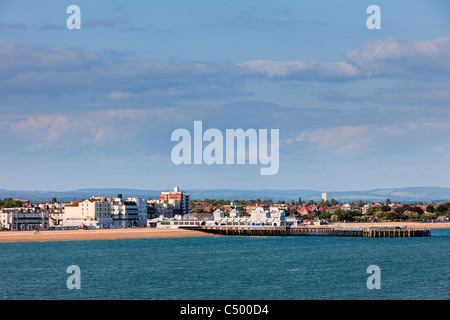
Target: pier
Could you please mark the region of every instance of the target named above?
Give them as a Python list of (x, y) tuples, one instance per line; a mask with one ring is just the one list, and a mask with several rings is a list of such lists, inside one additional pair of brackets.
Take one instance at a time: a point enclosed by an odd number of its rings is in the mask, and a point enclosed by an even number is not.
[(379, 227), (357, 228), (325, 227), (228, 227), (224, 226), (208, 227), (204, 226), (202, 227), (188, 228), (191, 229), (209, 233), (210, 234), (232, 236), (323, 236), (346, 237), (367, 237), (371, 238), (388, 237), (418, 237), (431, 236), (431, 232), (430, 229), (414, 229), (395, 227)]

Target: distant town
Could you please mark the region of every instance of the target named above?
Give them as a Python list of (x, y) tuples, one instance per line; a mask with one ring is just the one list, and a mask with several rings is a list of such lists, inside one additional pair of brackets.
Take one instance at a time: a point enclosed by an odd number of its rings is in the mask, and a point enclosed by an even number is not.
[(187, 192), (180, 191), (179, 187), (174, 187), (173, 190), (160, 192), (159, 199), (148, 199), (133, 197), (124, 197), (120, 194), (114, 197), (107, 197), (99, 195), (93, 195), (88, 199), (74, 200), (70, 202), (60, 202), (55, 198), (47, 202), (35, 203), (28, 200), (7, 198), (0, 200), (0, 230), (24, 230), (121, 228), (154, 227), (165, 228), (196, 227), (204, 225), (277, 226), (294, 226), (340, 222), (416, 221), (448, 221), (450, 216), (450, 202), (440, 203), (409, 203), (391, 202), (389, 198), (382, 202), (341, 202), (329, 197), (327, 193), (322, 193), (322, 199), (318, 202), (300, 198), (288, 202), (269, 199), (239, 200), (220, 200), (214, 199), (192, 200)]

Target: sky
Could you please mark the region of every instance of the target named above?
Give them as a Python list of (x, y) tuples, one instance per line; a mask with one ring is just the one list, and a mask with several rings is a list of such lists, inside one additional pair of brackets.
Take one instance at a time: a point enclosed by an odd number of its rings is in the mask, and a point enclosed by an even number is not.
[[(447, 0), (411, 1), (358, 0), (280, 1), (197, 1), (167, 0), (163, 1), (73, 0), (10, 1), (0, 0), (0, 188), (15, 190), (47, 190), (62, 191), (85, 188), (171, 189), (174, 185), (184, 189), (311, 189), (325, 191), (338, 191), (420, 186), (450, 187), (450, 4)], [(172, 132), (181, 127), (193, 133), (194, 121), (202, 121), (204, 129), (215, 128), (224, 133), (228, 129), (279, 129), (279, 169), (276, 175), (260, 175), (261, 164), (189, 165), (172, 163), (171, 152), (177, 142), (171, 141)], [(81, 9), (81, 29), (69, 30), (66, 25), (68, 7), (74, 4)], [(365, 10), (374, 3), (380, 7), (381, 29), (368, 29), (365, 21), (372, 15)]]

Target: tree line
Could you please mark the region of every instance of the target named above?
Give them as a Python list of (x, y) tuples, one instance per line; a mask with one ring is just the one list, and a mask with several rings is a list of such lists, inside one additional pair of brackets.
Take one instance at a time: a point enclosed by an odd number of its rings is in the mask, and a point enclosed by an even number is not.
[[(226, 205), (230, 205), (232, 201), (235, 205), (246, 206), (261, 204), (271, 204), (275, 203), (280, 204), (285, 204), (289, 203), (283, 200), (275, 201), (271, 199), (265, 199), (261, 200), (259, 197), (255, 199), (247, 200), (226, 200), (218, 199), (190, 200), (190, 204), (193, 205), (199, 202), (204, 202), (216, 207)], [(303, 205), (303, 204), (320, 206), (329, 205), (334, 205), (339, 204), (337, 200), (333, 199), (325, 201), (323, 200), (317, 202), (313, 200), (303, 200), (300, 196), (297, 201), (293, 200), (290, 203), (292, 205)]]
[(368, 208), (366, 214), (364, 215), (358, 210), (347, 211), (339, 209), (334, 211), (333, 213), (325, 211), (320, 214), (319, 218), (324, 220), (337, 221), (359, 221), (363, 222), (375, 219), (378, 220), (388, 220), (392, 221), (405, 220), (423, 220), (436, 219), (440, 217), (450, 217), (450, 202), (445, 202), (447, 203), (439, 204), (436, 208), (432, 203), (427, 206), (425, 211), (421, 208), (419, 206), (407, 204), (397, 207), (392, 210), (390, 206), (386, 205), (379, 207), (372, 207)]

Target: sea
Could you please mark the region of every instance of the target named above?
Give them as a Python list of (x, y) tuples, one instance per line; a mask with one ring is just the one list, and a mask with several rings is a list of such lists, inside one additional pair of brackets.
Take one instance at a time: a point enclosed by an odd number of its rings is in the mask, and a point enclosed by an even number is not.
[(255, 237), (221, 236), (140, 239), (27, 242), (0, 243), (0, 300), (341, 300), (448, 300), (450, 296), (450, 229), (433, 229), (430, 237), (402, 238), (361, 238), (310, 236), (290, 237)]

